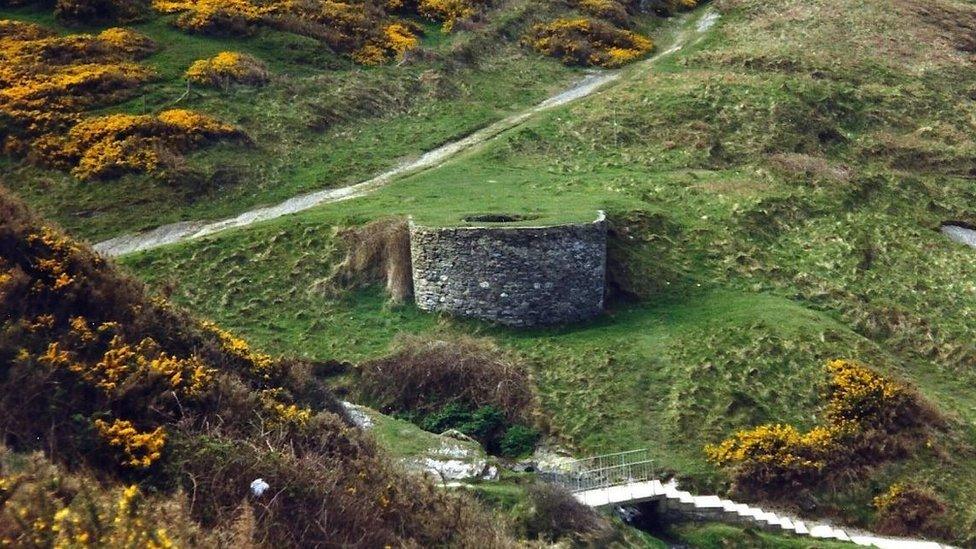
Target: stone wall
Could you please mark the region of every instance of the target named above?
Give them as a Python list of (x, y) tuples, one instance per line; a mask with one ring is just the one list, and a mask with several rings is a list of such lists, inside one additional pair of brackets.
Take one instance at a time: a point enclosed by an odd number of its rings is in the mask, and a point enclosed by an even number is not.
[(513, 326), (531, 326), (574, 322), (600, 315), (603, 308), (606, 262), (606, 226), (604, 214), (600, 212), (595, 222), (541, 227), (482, 226), (472, 227), (426, 227), (410, 223), (412, 269), (415, 300), (420, 309), (476, 318)]

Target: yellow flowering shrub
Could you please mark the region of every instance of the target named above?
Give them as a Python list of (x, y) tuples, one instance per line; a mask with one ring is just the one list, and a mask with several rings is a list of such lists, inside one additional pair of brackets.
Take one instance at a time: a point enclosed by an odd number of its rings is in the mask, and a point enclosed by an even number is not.
[(803, 482), (815, 477), (826, 466), (837, 441), (829, 429), (818, 427), (806, 433), (801, 433), (794, 427), (789, 425), (773, 424), (740, 431), (734, 436), (716, 445), (705, 446), (706, 458), (716, 465), (738, 467), (740, 476), (747, 476), (750, 482), (762, 485), (772, 482), (783, 483)]
[(906, 387), (884, 378), (857, 361), (840, 359), (828, 362), (827, 367), (830, 379), (825, 396), (827, 400), (825, 411), (826, 420), (835, 426), (850, 423), (866, 428), (877, 426), (884, 427), (899, 420), (897, 416), (907, 409), (911, 397)]
[(178, 27), (191, 32), (222, 35), (229, 34), (241, 35), (250, 33), (267, 11), (259, 6), (246, 0), (153, 0), (152, 7), (156, 10), (163, 13), (181, 13), (175, 22)]
[(463, 19), (470, 17), (476, 13), (479, 6), (477, 0), (419, 0), (418, 6), (418, 10), (421, 15), (430, 19), (443, 22), (443, 31), (450, 32), (457, 21)]
[[(214, 370), (206, 366), (199, 357), (193, 356), (183, 359), (172, 356), (160, 350), (158, 344), (150, 338), (145, 338), (136, 346), (126, 345), (121, 336), (115, 335), (101, 359), (93, 365), (80, 362), (72, 362), (69, 354), (67, 368), (80, 376), (83, 380), (108, 393), (115, 391), (119, 386), (132, 376), (157, 376), (165, 381), (168, 389), (175, 391), (182, 396), (194, 397), (207, 390), (212, 382)], [(65, 352), (54, 348), (44, 358), (54, 366), (64, 365)]]
[(181, 154), (222, 139), (246, 140), (242, 131), (208, 116), (182, 109), (163, 111), (158, 116), (119, 114), (89, 118), (74, 125), (65, 137), (49, 136), (37, 142), (35, 146), (52, 163), (65, 167), (72, 167), (72, 174), (83, 180), (103, 179), (133, 172), (157, 173), (169, 167), (167, 162)]
[(420, 29), (416, 25), (404, 22), (395, 22), (384, 26), (381, 34), (374, 38), (352, 53), (353, 60), (360, 64), (367, 65), (377, 65), (385, 63), (394, 58), (402, 58), (406, 52), (415, 48), (420, 44), (418, 36)]
[(153, 77), (153, 72), (147, 68), (132, 62), (139, 49), (135, 41), (120, 47), (115, 41), (120, 39), (117, 32), (108, 32), (105, 38), (85, 34), (58, 36), (38, 25), (0, 20), (0, 122), (0, 148), (11, 154), (28, 154), (37, 140), (60, 134), (79, 120), (84, 109), (103, 106), (131, 97), (139, 86)]
[(293, 403), (286, 403), (283, 398), (283, 391), (279, 388), (262, 390), (260, 396), (265, 412), (265, 423), (268, 427), (277, 428), (296, 428), (300, 429), (306, 426), (312, 417), (312, 411), (308, 408), (300, 407)]
[(385, 46), (399, 57), (402, 57), (406, 52), (415, 48), (419, 45), (419, 37), (418, 39), (419, 28), (415, 25), (402, 22), (393, 22), (383, 27), (383, 37)]
[(119, 450), (122, 455), (122, 464), (133, 468), (147, 468), (160, 458), (166, 441), (166, 433), (164, 427), (158, 427), (151, 431), (138, 431), (131, 421), (116, 419), (109, 423), (99, 419), (93, 423), (101, 438), (110, 446)]
[(927, 488), (907, 485), (899, 482), (891, 485), (887, 490), (873, 499), (872, 504), (876, 511), (875, 528), (880, 532), (888, 535), (946, 537), (947, 531), (945, 516), (947, 508), (945, 503), (931, 490)]
[(271, 356), (252, 350), (247, 342), (241, 338), (237, 337), (223, 329), (215, 323), (210, 321), (202, 321), (201, 326), (205, 331), (217, 337), (223, 351), (243, 362), (249, 374), (260, 380), (266, 381), (274, 379), (282, 374), (280, 367)]
[(100, 23), (111, 21), (131, 22), (138, 19), (146, 13), (149, 3), (145, 0), (57, 0), (54, 9), (54, 14), (58, 19), (72, 23)]
[(0, 469), (0, 482), (0, 547), (50, 547), (54, 548), (117, 547), (167, 549), (188, 543), (193, 537), (202, 542), (197, 527), (178, 500), (163, 501), (148, 499), (136, 485), (116, 486), (105, 490), (97, 489), (95, 483), (58, 469), (36, 455), (30, 457), (16, 474)]
[(621, 29), (602, 21), (585, 18), (576, 19), (558, 19), (549, 23), (535, 25), (523, 41), (543, 54), (558, 58), (566, 65), (597, 66), (611, 68), (618, 67), (644, 56), (653, 50), (653, 43), (650, 39), (637, 33)]
[(619, 25), (625, 24), (628, 18), (628, 13), (623, 5), (615, 0), (578, 0), (577, 3), (579, 10), (588, 15), (605, 19)]
[(156, 51), (158, 46), (152, 39), (145, 35), (130, 29), (117, 27), (113, 27), (105, 30), (97, 35), (98, 39), (110, 45), (116, 49), (136, 59), (144, 57)]
[(825, 368), (830, 378), (825, 391), (824, 423), (803, 434), (791, 425), (771, 424), (743, 430), (719, 443), (705, 446), (706, 458), (715, 465), (731, 469), (738, 487), (761, 492), (776, 492), (812, 482), (823, 475), (835, 473), (855, 464), (867, 464), (902, 454), (901, 445), (888, 440), (877, 441), (895, 434), (901, 429), (918, 427), (928, 415), (905, 386), (884, 378), (857, 361), (840, 359), (829, 361)]
[(191, 82), (207, 86), (225, 86), (229, 84), (238, 84), (261, 85), (267, 83), (269, 75), (266, 65), (260, 60), (250, 55), (237, 52), (224, 51), (211, 58), (198, 60), (193, 63), (184, 75)]
[[(348, 54), (358, 63), (372, 65), (384, 63), (415, 47), (418, 43), (419, 27), (405, 21), (390, 21), (386, 14), (386, 8), (396, 12), (403, 3), (391, 7), (379, 2), (370, 1), (362, 2), (327, 0), (287, 0), (273, 1), (251, 0), (154, 0), (153, 7), (162, 13), (181, 13), (176, 22), (177, 26), (191, 32), (240, 35), (250, 34), (259, 26), (267, 26), (306, 35), (323, 41), (335, 51)], [(199, 62), (191, 71), (191, 80), (198, 78), (204, 83), (212, 80), (207, 65)], [(438, 2), (459, 2), (462, 0), (434, 0)], [(430, 15), (440, 20), (445, 20), (442, 15)]]
[(900, 483), (895, 483), (889, 487), (887, 491), (873, 498), (872, 505), (876, 510), (882, 511), (891, 507), (899, 500), (902, 499), (906, 491), (905, 485)]

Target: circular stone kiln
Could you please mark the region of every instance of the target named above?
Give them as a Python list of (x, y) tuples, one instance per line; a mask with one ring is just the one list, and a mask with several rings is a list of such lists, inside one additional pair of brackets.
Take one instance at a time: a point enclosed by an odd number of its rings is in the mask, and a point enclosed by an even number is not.
[(525, 222), (526, 218), (497, 215), (473, 216), (464, 219), (471, 226), (431, 227), (410, 222), (410, 241), (415, 301), (420, 309), (476, 318), (513, 326), (530, 326), (576, 322), (599, 315), (603, 310), (606, 262), (606, 225), (604, 213), (600, 212), (593, 222), (540, 226), (517, 226), (510, 222)]

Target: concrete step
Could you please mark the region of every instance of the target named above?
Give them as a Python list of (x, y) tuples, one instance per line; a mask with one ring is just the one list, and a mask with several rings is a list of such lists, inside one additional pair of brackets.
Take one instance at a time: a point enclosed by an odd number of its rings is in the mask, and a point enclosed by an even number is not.
[(663, 500), (670, 506), (680, 512), (690, 512), (701, 518), (746, 524), (774, 531), (783, 531), (819, 539), (832, 539), (854, 543), (861, 546), (872, 546), (882, 549), (953, 549), (934, 542), (908, 539), (893, 539), (870, 535), (852, 535), (840, 528), (835, 528), (827, 524), (810, 524), (755, 507), (721, 498), (715, 495), (696, 496), (687, 491), (680, 490), (673, 481), (665, 484), (656, 479), (651, 481), (633, 482), (616, 486), (579, 492), (574, 495), (577, 500), (592, 507), (599, 507), (631, 501)]
[(809, 528), (809, 536), (816, 538), (829, 538), (833, 537), (833, 530), (830, 526), (826, 525), (816, 525)]
[(679, 502), (694, 505), (695, 503), (695, 497), (687, 491), (677, 491), (677, 498)]
[(710, 495), (708, 496), (694, 496), (693, 500), (696, 508), (711, 511), (718, 511), (722, 509), (721, 499), (718, 496)]
[(851, 539), (846, 533), (846, 532), (840, 529), (833, 529), (833, 538), (843, 541), (851, 541)]

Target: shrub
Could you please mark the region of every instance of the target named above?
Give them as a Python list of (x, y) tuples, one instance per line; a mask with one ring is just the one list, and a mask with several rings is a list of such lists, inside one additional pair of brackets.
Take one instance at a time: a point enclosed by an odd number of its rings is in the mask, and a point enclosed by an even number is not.
[(501, 412), (507, 421), (531, 423), (537, 408), (532, 382), (524, 368), (487, 340), (463, 337), (455, 341), (432, 340), (413, 336), (399, 337), (390, 356), (364, 363), (360, 369), (359, 387), (365, 399), (387, 412), (401, 411), (428, 414), (438, 412), (452, 404), (457, 404), (469, 411), (489, 406)]
[(858, 467), (868, 466), (901, 456), (920, 441), (919, 430), (928, 425), (936, 425), (940, 422), (936, 413), (922, 403), (921, 398), (904, 385), (884, 378), (857, 361), (847, 360), (832, 360), (825, 366), (829, 377), (825, 394), (824, 424), (804, 433), (789, 425), (765, 425), (741, 431), (719, 444), (705, 446), (706, 458), (717, 466), (729, 468), (738, 489), (749, 492), (778, 496), (800, 486), (809, 486), (824, 478), (832, 478)]
[(158, 427), (151, 431), (141, 432), (136, 429), (131, 421), (116, 419), (110, 424), (98, 418), (94, 424), (99, 434), (107, 444), (119, 450), (123, 455), (122, 464), (130, 467), (147, 468), (161, 457), (166, 438), (164, 427)]
[(551, 543), (566, 539), (579, 546), (594, 547), (608, 547), (615, 541), (619, 542), (619, 535), (607, 518), (576, 500), (574, 496), (565, 489), (553, 484), (538, 483), (528, 486), (527, 491), (530, 508), (520, 514), (518, 522), (526, 537), (532, 539), (539, 539)]
[(109, 44), (118, 51), (122, 52), (135, 59), (139, 59), (151, 54), (157, 50), (157, 44), (149, 37), (132, 30), (118, 27), (114, 27), (105, 30), (98, 34), (97, 38)]
[(707, 459), (718, 466), (733, 467), (733, 475), (744, 489), (759, 491), (768, 486), (774, 486), (779, 489), (805, 485), (818, 477), (831, 458), (831, 454), (838, 450), (838, 441), (829, 429), (817, 428), (801, 435), (793, 426), (776, 424), (761, 426), (743, 431), (717, 445), (706, 446)]
[(478, 440), (489, 453), (515, 457), (531, 450), (539, 437), (539, 432), (527, 425), (534, 422), (537, 406), (531, 381), (523, 368), (515, 364), (496, 347), (485, 341), (468, 338), (453, 342), (427, 340), (417, 337), (404, 337), (397, 340), (392, 356), (365, 363), (360, 369), (359, 389), (365, 400), (385, 411), (395, 413), (415, 422), (423, 429), (437, 433), (450, 429), (456, 429)]
[[(116, 507), (128, 513), (141, 491), (158, 495), (127, 525), (96, 503), (92, 507), (57, 485), (42, 498), (18, 491), (20, 478), (8, 471), (0, 455), (0, 538), (17, 547), (39, 535), (43, 546), (63, 530), (98, 537), (99, 546), (146, 546), (163, 540), (157, 529), (175, 527), (165, 535), (187, 545), (239, 546), (242, 542), (284, 546), (507, 546), (509, 541), (469, 499), (441, 491), (419, 478), (407, 477), (377, 449), (373, 440), (330, 411), (340, 406), (328, 392), (306, 388), (315, 382), (293, 376), (232, 336), (226, 337), (160, 300), (147, 298), (139, 284), (119, 274), (101, 257), (30, 215), (25, 207), (0, 188), (0, 331), (0, 439), (19, 454), (56, 449), (48, 457), (85, 473), (79, 481), (112, 494), (136, 482), (140, 488), (124, 489), (125, 503)], [(260, 476), (270, 483), (275, 494), (245, 506), (250, 481)], [(114, 518), (96, 532), (80, 517), (76, 525), (72, 512), (86, 510)], [(20, 522), (21, 506), (10, 507), (11, 498), (32, 497), (24, 512), (33, 522)], [(189, 535), (195, 526), (180, 516), (200, 522), (212, 536), (202, 540)], [(195, 117), (176, 113), (160, 122), (181, 126)], [(179, 490), (193, 491), (193, 505), (183, 506)], [(242, 537), (224, 538), (241, 522)], [(197, 367), (207, 374), (194, 384)], [(168, 512), (156, 501), (173, 502)]]
[(498, 442), (499, 451), (500, 455), (510, 457), (521, 457), (533, 451), (541, 435), (538, 429), (522, 425), (512, 425), (505, 431), (504, 435)]
[(825, 419), (830, 423), (837, 426), (852, 424), (862, 429), (873, 428), (887, 429), (916, 423), (914, 397), (905, 386), (884, 378), (857, 361), (840, 359), (829, 361), (826, 367), (830, 377), (825, 394), (827, 404), (825, 410)]
[[(146, 497), (136, 485), (100, 489), (86, 478), (62, 470), (35, 453), (16, 468), (0, 463), (0, 545), (19, 547), (174, 547), (177, 543), (189, 546), (217, 546), (215, 536), (204, 535), (189, 517), (184, 497), (178, 495), (168, 498)], [(0, 460), (10, 458), (10, 452), (0, 445)]]
[(420, 29), (418, 25), (401, 21), (392, 23), (384, 26), (379, 36), (371, 39), (352, 54), (353, 59), (360, 64), (369, 65), (376, 65), (384, 63), (392, 58), (402, 59), (407, 52), (416, 48), (419, 44)]
[(155, 10), (164, 13), (180, 13), (175, 23), (177, 27), (190, 32), (217, 35), (246, 35), (252, 33), (256, 25), (262, 18), (263, 10), (256, 5), (246, 0), (153, 0), (152, 5)]
[(86, 35), (56, 36), (46, 29), (33, 24), (5, 22), (0, 27), (0, 147), (9, 154), (26, 155), (36, 162), (71, 168), (57, 151), (46, 150), (46, 146), (57, 143), (65, 132), (79, 121), (84, 110), (108, 105), (132, 96), (140, 85), (152, 78), (152, 71), (131, 61), (136, 57), (145, 54), (151, 46), (151, 41), (134, 32), (121, 29), (109, 29), (98, 36)]
[(884, 534), (903, 536), (913, 536), (924, 535), (936, 537), (946, 537), (947, 530), (945, 522), (946, 504), (937, 497), (929, 490), (923, 488), (909, 487), (903, 484), (895, 483), (884, 493), (876, 497), (872, 502), (877, 512), (875, 522), (877, 531)]
[(118, 114), (89, 118), (78, 123), (62, 138), (49, 137), (39, 141), (35, 146), (47, 163), (68, 167), (73, 166), (72, 174), (83, 180), (105, 179), (131, 172), (160, 173), (170, 167), (181, 154), (219, 140), (233, 140), (246, 141), (246, 136), (239, 130), (208, 116), (182, 109), (161, 112), (158, 116)]
[(236, 52), (230, 52), (224, 51), (211, 58), (195, 61), (186, 72), (186, 78), (192, 82), (208, 86), (225, 86), (232, 84), (262, 85), (268, 82), (269, 75), (266, 65), (260, 60), (252, 56)]
[(558, 58), (566, 65), (599, 66), (610, 68), (618, 67), (645, 55), (653, 49), (653, 44), (650, 39), (634, 32), (623, 30), (601, 21), (584, 18), (576, 19), (558, 19), (552, 22), (533, 26), (524, 42), (543, 54)]
[(137, 20), (145, 15), (148, 10), (148, 2), (144, 0), (57, 0), (54, 11), (55, 17), (66, 22), (80, 24), (88, 24), (118, 21), (123, 22), (129, 22)]
[(443, 31), (450, 32), (459, 20), (468, 18), (474, 15), (480, 7), (477, 0), (419, 0), (418, 6), (418, 10), (421, 15), (430, 19), (443, 22)]
[(625, 7), (620, 3), (615, 0), (578, 0), (577, 4), (580, 10), (585, 14), (600, 18), (605, 19), (617, 25), (625, 25), (628, 21), (629, 15)]

